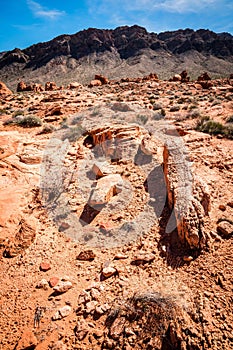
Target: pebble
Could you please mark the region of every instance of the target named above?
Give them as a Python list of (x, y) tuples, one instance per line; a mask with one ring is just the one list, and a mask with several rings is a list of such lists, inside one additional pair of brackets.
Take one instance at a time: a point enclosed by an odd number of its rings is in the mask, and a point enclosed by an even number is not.
[(72, 283), (69, 281), (61, 281), (52, 289), (55, 291), (61, 293), (67, 292), (71, 287), (72, 289)]
[(226, 206), (222, 204), (220, 204), (219, 207), (220, 210), (225, 211), (226, 210)]
[(109, 266), (104, 268), (103, 267), (102, 274), (105, 278), (108, 278), (116, 274), (117, 270), (113, 267)]
[(52, 320), (58, 320), (68, 316), (71, 312), (72, 310), (71, 306), (67, 305), (64, 305), (66, 306), (61, 307), (55, 314), (52, 318)]
[(155, 258), (155, 255), (151, 253), (143, 253), (136, 255), (133, 260), (132, 263), (136, 265), (145, 264), (143, 263), (148, 263), (152, 262)]
[(97, 314), (102, 315), (107, 312), (110, 308), (111, 307), (107, 304), (103, 304), (99, 306), (96, 306), (95, 310)]
[(96, 256), (94, 252), (91, 250), (84, 250), (86, 251), (81, 251), (77, 257), (77, 260), (86, 261), (90, 261), (94, 260), (95, 256)]
[(114, 260), (127, 259), (128, 257), (129, 256), (119, 253), (115, 255)]
[(183, 259), (183, 261), (187, 262), (191, 262), (193, 259), (193, 257), (191, 256), (184, 256)]
[(37, 285), (36, 287), (42, 289), (47, 290), (49, 287), (49, 285), (46, 279), (42, 279)]
[(60, 279), (58, 277), (54, 276), (49, 279), (49, 284), (51, 288), (55, 287), (58, 283)]
[(91, 301), (86, 304), (86, 308), (85, 310), (87, 314), (90, 314), (94, 312), (97, 305), (98, 304), (97, 301)]
[(224, 221), (220, 222), (217, 226), (217, 232), (221, 235), (227, 237), (233, 234), (233, 225), (227, 221)]
[(44, 262), (46, 261), (42, 262), (41, 262), (40, 266), (40, 270), (44, 272), (45, 272), (51, 269), (51, 266), (49, 262)]

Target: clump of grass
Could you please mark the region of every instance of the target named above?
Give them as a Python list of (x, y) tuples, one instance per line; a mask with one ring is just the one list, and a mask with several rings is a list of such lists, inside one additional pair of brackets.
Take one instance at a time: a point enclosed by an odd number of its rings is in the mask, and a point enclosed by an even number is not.
[[(170, 343), (170, 323), (176, 324), (177, 319), (184, 321), (182, 309), (177, 304), (172, 295), (168, 296), (164, 296), (157, 292), (150, 292), (152, 293), (139, 294), (135, 294), (120, 305), (116, 305), (116, 307), (111, 309), (105, 322), (105, 326), (111, 330), (115, 323), (117, 323), (117, 319), (124, 323), (125, 327), (131, 329), (132, 325), (137, 324), (138, 328), (137, 337), (136, 341), (139, 348), (154, 349), (162, 348), (162, 345), (166, 345)], [(122, 327), (122, 333), (118, 339), (118, 343), (124, 343), (124, 338), (127, 339), (127, 335)], [(175, 333), (178, 330), (174, 329)]]
[(214, 135), (222, 134), (223, 132), (223, 124), (216, 122), (208, 117), (204, 116), (198, 120), (196, 127), (197, 130), (202, 132), (207, 133)]
[(164, 117), (166, 113), (164, 110), (165, 114), (161, 113), (163, 112), (159, 113), (154, 113), (152, 117), (154, 119), (152, 120), (158, 121), (164, 119)]
[(47, 134), (52, 133), (55, 129), (53, 125), (45, 124), (44, 125), (40, 133), (38, 134)]
[(13, 119), (14, 118), (20, 115), (24, 115), (24, 111), (22, 110), (18, 110), (14, 111), (14, 113), (12, 115)]
[(8, 114), (8, 113), (7, 109), (0, 109), (0, 115), (3, 115)]
[(224, 125), (211, 119), (207, 116), (204, 116), (199, 119), (196, 126), (196, 130), (213, 135), (222, 135), (227, 138), (232, 139), (233, 139), (233, 129), (232, 125)]
[(139, 114), (135, 117), (137, 118), (137, 122), (140, 122), (138, 123), (145, 125), (148, 120), (148, 116), (140, 114)]
[(166, 111), (163, 107), (160, 112), (162, 116), (165, 116), (166, 115)]
[(180, 106), (179, 105), (175, 105), (170, 107), (170, 112), (175, 112), (180, 110)]
[(229, 116), (226, 120), (226, 123), (233, 123), (233, 115)]
[(194, 109), (194, 110), (189, 113), (188, 113), (187, 117), (191, 119), (194, 119), (201, 116), (201, 114), (199, 110), (200, 109)]
[(27, 116), (23, 117), (20, 115), (16, 117), (6, 121), (4, 124), (4, 125), (8, 125), (10, 124), (19, 126), (27, 128), (34, 127), (38, 127), (42, 126), (42, 121), (39, 117), (33, 116)]

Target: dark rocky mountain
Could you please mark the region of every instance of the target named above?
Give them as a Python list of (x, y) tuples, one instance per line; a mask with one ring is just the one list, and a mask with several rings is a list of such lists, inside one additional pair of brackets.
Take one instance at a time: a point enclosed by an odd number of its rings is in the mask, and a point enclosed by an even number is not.
[(191, 29), (164, 32), (159, 34), (147, 32), (145, 28), (135, 25), (130, 27), (126, 26), (119, 27), (114, 30), (106, 30), (90, 28), (71, 35), (61, 35), (50, 41), (33, 45), (23, 50), (17, 48), (11, 51), (0, 53), (0, 79), (13, 88), (19, 79), (43, 83), (51, 78), (61, 84), (73, 80), (85, 83), (91, 79), (95, 73), (105, 74), (110, 78), (119, 78), (127, 76), (137, 77), (154, 72), (158, 74), (161, 79), (168, 79), (173, 73), (178, 73), (183, 69), (187, 69), (193, 79), (205, 70), (214, 77), (229, 76), (233, 71), (233, 36), (228, 33), (217, 34), (211, 31), (202, 29), (195, 31)]

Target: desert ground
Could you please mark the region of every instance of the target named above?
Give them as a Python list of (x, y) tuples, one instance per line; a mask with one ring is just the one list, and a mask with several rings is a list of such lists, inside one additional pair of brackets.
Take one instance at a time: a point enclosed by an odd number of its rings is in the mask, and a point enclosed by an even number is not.
[[(46, 349), (61, 350), (135, 349), (226, 350), (233, 349), (233, 277), (232, 273), (233, 251), (233, 162), (232, 158), (233, 80), (189, 81), (161, 81), (152, 75), (144, 79), (124, 79), (117, 81), (93, 82), (89, 87), (74, 83), (62, 88), (51, 85), (51, 89), (34, 91), (11, 92), (2, 87), (0, 105), (0, 164), (1, 184), (0, 207), (0, 281), (0, 350)], [(185, 166), (187, 158), (192, 174), (192, 206), (188, 214), (181, 212), (183, 229), (174, 227), (168, 233), (165, 228), (174, 205), (176, 216), (180, 206), (187, 204), (186, 197), (179, 198), (179, 188), (186, 188), (177, 175), (179, 167)], [(168, 193), (163, 194), (161, 211), (151, 223), (150, 201), (160, 202), (153, 190), (159, 186), (164, 177), (152, 178), (152, 191), (148, 187), (147, 172), (151, 164), (156, 168), (167, 169), (170, 186), (170, 207)], [(172, 163), (166, 162), (163, 139), (150, 138), (156, 125), (166, 129), (166, 143), (176, 137), (185, 150), (180, 163), (173, 155)], [(126, 159), (123, 152), (113, 158), (112, 153), (121, 149), (121, 144), (112, 149), (113, 138), (125, 140), (133, 156)], [(202, 197), (193, 184), (197, 178), (204, 183), (206, 193)], [(123, 232), (123, 228), (132, 222), (132, 227)], [(140, 216), (149, 207), (148, 215)], [(139, 159), (135, 161), (135, 148)], [(60, 140), (53, 144), (54, 137)], [(110, 117), (105, 121), (110, 109)]]

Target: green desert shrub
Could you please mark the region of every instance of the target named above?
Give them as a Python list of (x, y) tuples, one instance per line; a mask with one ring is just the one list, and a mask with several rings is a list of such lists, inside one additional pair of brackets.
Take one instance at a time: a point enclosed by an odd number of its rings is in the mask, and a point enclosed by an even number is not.
[(222, 135), (227, 138), (232, 139), (233, 137), (233, 129), (232, 125), (224, 125), (221, 123), (215, 121), (206, 116), (204, 116), (198, 120), (196, 127), (196, 130), (213, 135)]
[(20, 115), (24, 115), (24, 111), (22, 110), (17, 110), (13, 112), (12, 117), (14, 118)]
[(226, 120), (227, 123), (233, 123), (233, 115), (229, 116)]
[(10, 125), (8, 124), (16, 125), (27, 128), (34, 127), (38, 127), (42, 126), (42, 121), (39, 117), (33, 116), (23, 116), (19, 115), (16, 117), (8, 120), (3, 124), (6, 125)]
[(180, 106), (179, 105), (175, 105), (170, 107), (170, 112), (175, 112), (180, 110)]

